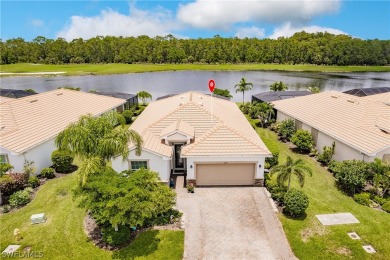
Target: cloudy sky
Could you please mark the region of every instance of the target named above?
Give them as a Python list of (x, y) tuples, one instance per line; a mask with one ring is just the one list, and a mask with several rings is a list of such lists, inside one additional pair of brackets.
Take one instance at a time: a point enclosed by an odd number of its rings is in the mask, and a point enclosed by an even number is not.
[(373, 1), (349, 0), (255, 0), (200, 0), (188, 1), (184, 0), (156, 1), (124, 1), (92, 0), (88, 1), (58, 0), (34, 1), (0, 0), (1, 16), (1, 36), (3, 40), (20, 37), (30, 41), (37, 36), (52, 38), (62, 37), (68, 40), (76, 38), (90, 38), (98, 35), (129, 36), (147, 35), (153, 37), (158, 35), (163, 36), (170, 34), (180, 38), (200, 38), (212, 37), (217, 34), (223, 37), (239, 37), (276, 38), (282, 36), (290, 36), (298, 31), (317, 32), (327, 31), (336, 34), (346, 34), (364, 39), (390, 39), (390, 0)]

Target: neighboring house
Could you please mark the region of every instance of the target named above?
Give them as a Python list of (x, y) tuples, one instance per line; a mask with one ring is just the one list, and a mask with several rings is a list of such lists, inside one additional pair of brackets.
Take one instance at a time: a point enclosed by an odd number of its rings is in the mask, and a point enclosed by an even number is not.
[(376, 88), (361, 88), (353, 89), (346, 91), (342, 92), (344, 93), (360, 97), (362, 97), (379, 94), (390, 92), (390, 87), (378, 87)]
[(273, 101), (288, 99), (313, 94), (312, 92), (305, 90), (303, 91), (273, 91), (265, 92), (254, 95), (252, 95), (252, 102), (256, 101), (257, 102), (264, 102), (269, 103)]
[(7, 89), (1, 88), (0, 91), (0, 96), (4, 97), (13, 98), (20, 98), (33, 95), (34, 95), (38, 94), (33, 92), (23, 90), (11, 89)]
[(262, 185), (264, 178), (264, 159), (272, 155), (234, 102), (229, 101), (194, 92), (181, 94), (150, 103), (140, 116), (136, 119), (130, 128), (141, 134), (144, 142), (141, 155), (136, 157), (133, 144), (129, 144), (130, 153), (128, 158), (116, 157), (112, 162), (113, 168), (118, 172), (129, 169), (136, 170), (142, 167), (149, 168), (157, 172), (163, 182), (168, 182), (171, 175), (177, 173), (186, 174), (187, 181), (193, 182), (197, 185)]
[(0, 103), (0, 158), (2, 162), (7, 162), (14, 166), (13, 171), (18, 172), (23, 171), (24, 161), (33, 161), (39, 173), (41, 169), (51, 165), (51, 152), (56, 149), (54, 140), (58, 133), (64, 129), (71, 123), (75, 122), (83, 115), (90, 114), (97, 116), (102, 114), (111, 110), (123, 109), (123, 105), (126, 100), (92, 94), (78, 91), (61, 89), (51, 91), (35, 95)]
[(325, 92), (297, 98), (272, 102), (277, 112), (277, 120), (280, 121), (291, 118), (295, 120), (296, 129), (303, 129), (311, 132), (316, 145), (316, 149), (321, 153), (324, 146), (331, 146), (334, 141), (336, 145), (333, 159), (338, 161), (355, 159), (367, 161), (373, 161), (375, 157), (386, 161), (390, 160), (390, 106), (379, 100), (390, 98), (388, 93), (370, 96), (371, 97), (358, 97), (347, 94), (334, 91)]
[(132, 108), (134, 106), (138, 106), (138, 99), (137, 95), (125, 93), (115, 92), (103, 92), (95, 91), (97, 92), (92, 92), (92, 93), (100, 95), (109, 96), (117, 98), (124, 99), (127, 101), (124, 105), (124, 109), (128, 110)]
[(0, 103), (11, 101), (15, 100), (15, 98), (12, 98), (0, 96)]
[[(156, 101), (160, 100), (174, 96), (178, 95), (179, 94), (168, 94), (170, 95), (165, 95), (157, 98)], [(230, 100), (230, 98), (224, 96), (213, 94), (213, 98), (214, 97), (226, 100)], [(207, 94), (205, 95), (211, 96), (211, 94)]]

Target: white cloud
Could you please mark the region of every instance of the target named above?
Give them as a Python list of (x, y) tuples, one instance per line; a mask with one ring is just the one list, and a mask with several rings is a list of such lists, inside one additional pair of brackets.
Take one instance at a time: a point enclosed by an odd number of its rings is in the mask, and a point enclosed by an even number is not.
[(68, 40), (79, 38), (89, 39), (98, 36), (132, 36), (147, 35), (151, 37), (160, 36), (164, 36), (170, 34), (174, 35), (173, 31), (178, 28), (178, 26), (173, 19), (171, 11), (161, 8), (161, 7), (151, 11), (146, 11), (138, 9), (134, 6), (130, 4), (130, 11), (129, 15), (122, 14), (111, 9), (104, 10), (97, 16), (92, 17), (78, 16), (72, 16), (70, 24), (62, 29), (57, 35), (58, 37), (62, 37)]
[(185, 4), (180, 4), (177, 16), (179, 20), (196, 28), (219, 29), (228, 30), (232, 24), (243, 22), (260, 22), (281, 23), (289, 21), (298, 24), (306, 23), (316, 16), (329, 13), (333, 13), (339, 10), (341, 0), (297, 0), (293, 1), (285, 0), (277, 0), (255, 1), (248, 0), (240, 1), (201, 0), (196, 0), (196, 2)]
[(279, 37), (289, 37), (293, 35), (297, 32), (299, 32), (304, 31), (308, 33), (325, 32), (338, 35), (339, 34), (348, 34), (340, 30), (332, 28), (322, 27), (313, 25), (311, 26), (299, 26), (295, 27), (289, 22), (275, 29), (273, 33), (268, 37), (272, 39), (276, 39)]
[(265, 31), (264, 29), (253, 26), (249, 27), (244, 27), (238, 28), (237, 32), (235, 36), (239, 38), (246, 38), (244, 37), (253, 38), (263, 38), (265, 35)]
[(33, 19), (32, 18), (31, 23), (34, 27), (40, 27), (44, 26), (44, 22), (42, 20), (38, 19)]

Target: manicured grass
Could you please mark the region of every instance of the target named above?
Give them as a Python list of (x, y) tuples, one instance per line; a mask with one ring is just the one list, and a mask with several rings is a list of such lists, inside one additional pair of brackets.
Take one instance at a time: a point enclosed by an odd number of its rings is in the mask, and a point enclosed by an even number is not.
[(51, 72), (67, 72), (62, 75), (76, 75), (99, 74), (118, 74), (144, 72), (166, 71), (187, 70), (195, 70), (218, 71), (222, 70), (247, 71), (275, 70), (278, 71), (300, 71), (323, 72), (390, 72), (390, 66), (330, 66), (308, 65), (261, 64), (223, 64), (217, 65), (195, 64), (73, 64), (67, 65), (25, 64), (20, 64), (0, 65), (0, 72), (17, 73)]
[[(25, 207), (14, 212), (0, 216), (0, 247), (1, 253), (9, 244), (20, 244), (22, 248), (27, 246), (31, 246), (33, 252), (42, 251), (44, 255), (44, 259), (154, 259), (160, 259), (165, 256), (170, 259), (182, 259), (184, 247), (184, 232), (180, 231), (148, 231), (140, 235), (131, 245), (117, 252), (111, 252), (100, 249), (90, 242), (83, 230), (83, 221), (86, 213), (84, 209), (78, 207), (77, 200), (73, 200), (72, 191), (73, 187), (77, 184), (77, 178), (76, 174), (71, 174), (67, 176), (49, 181), (40, 188), (35, 199)], [(30, 216), (39, 213), (45, 213), (47, 217), (47, 221), (41, 224), (31, 225)], [(13, 235), (14, 228), (20, 228), (23, 238), (20, 242), (15, 242)]]
[[(280, 154), (279, 161), (283, 164), (288, 154), (294, 159), (300, 158), (313, 169), (313, 177), (306, 176), (305, 185), (302, 189), (309, 197), (310, 202), (306, 218), (298, 220), (291, 219), (279, 213), (279, 216), (288, 239), (295, 254), (299, 259), (343, 259), (347, 258), (358, 259), (389, 259), (390, 255), (390, 214), (372, 209), (359, 204), (336, 188), (334, 177), (318, 163), (308, 156), (293, 153), (286, 144), (279, 142), (275, 133), (267, 129), (257, 128), (256, 131), (272, 152), (277, 148)], [(315, 216), (317, 214), (340, 213), (341, 212), (350, 212), (361, 222), (358, 224), (354, 224), (331, 226), (326, 227), (322, 226)], [(378, 252), (372, 255), (366, 253), (361, 246), (365, 244), (371, 244)], [(351, 231), (355, 231), (363, 240), (353, 240), (346, 235)], [(293, 182), (293, 186), (299, 188), (297, 182)]]

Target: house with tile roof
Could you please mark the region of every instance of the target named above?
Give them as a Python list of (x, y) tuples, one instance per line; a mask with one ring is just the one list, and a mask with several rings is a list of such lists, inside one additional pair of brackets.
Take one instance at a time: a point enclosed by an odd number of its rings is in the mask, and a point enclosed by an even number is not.
[(135, 155), (135, 144), (129, 143), (129, 156), (124, 160), (119, 156), (112, 160), (112, 167), (118, 172), (129, 169), (134, 170), (144, 167), (158, 172), (162, 181), (168, 182), (171, 174), (186, 174), (187, 181), (193, 182), (197, 185), (259, 185), (263, 183), (264, 177), (264, 159), (272, 155), (234, 102), (195, 92), (187, 92), (150, 103), (140, 116), (136, 119), (130, 128), (141, 134), (144, 139), (141, 156)]
[(308, 131), (312, 134), (317, 150), (321, 153), (324, 146), (331, 146), (334, 141), (336, 145), (333, 158), (337, 161), (357, 159), (358, 160), (373, 161), (375, 157), (386, 161), (390, 161), (390, 98), (389, 93), (385, 93), (363, 97), (359, 97), (334, 91), (320, 93), (286, 100), (274, 101), (272, 103), (277, 111), (277, 120), (293, 119), (295, 122), (296, 129), (303, 129)]
[(43, 168), (51, 166), (51, 154), (56, 148), (54, 142), (55, 137), (70, 124), (77, 121), (81, 115), (91, 114), (94, 116), (98, 116), (112, 110), (117, 110), (121, 111), (126, 100), (117, 98), (98, 95), (78, 91), (63, 89), (58, 89), (52, 91), (16, 99), (7, 99), (4, 103), (2, 97), (0, 101), (0, 156), (1, 162), (6, 162), (12, 164), (15, 172), (22, 172), (25, 161), (33, 161), (38, 173)]

